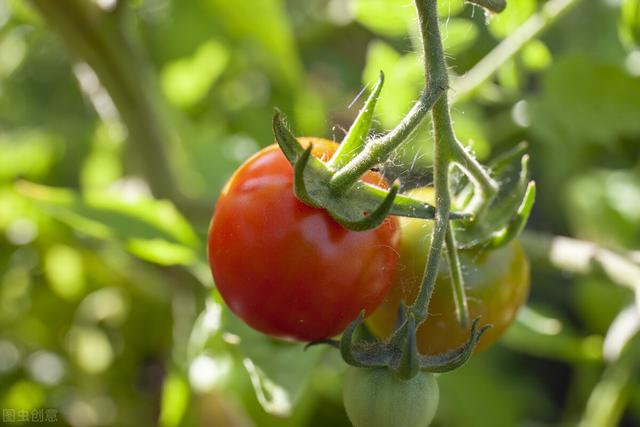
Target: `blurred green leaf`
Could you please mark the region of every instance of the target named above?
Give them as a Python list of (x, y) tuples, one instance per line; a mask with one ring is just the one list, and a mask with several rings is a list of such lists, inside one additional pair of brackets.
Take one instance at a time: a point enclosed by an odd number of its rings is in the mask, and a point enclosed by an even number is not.
[[(405, 2), (401, 0), (353, 0), (353, 11), (357, 21), (378, 34), (391, 37), (399, 37), (406, 36), (417, 20), (417, 14), (415, 8), (412, 3)], [(452, 0), (450, 1), (438, 2), (438, 8), (439, 14), (443, 17), (454, 16), (463, 8), (464, 4), (462, 0)]]
[[(570, 226), (576, 236), (611, 246), (632, 249), (637, 248), (640, 243), (640, 172), (636, 170), (601, 170), (594, 169), (583, 175), (577, 175), (566, 184), (565, 191), (565, 202), (564, 206)], [(580, 212), (580, 215), (571, 215), (572, 212)]]
[(2, 401), (2, 408), (7, 408), (16, 411), (30, 411), (41, 406), (44, 403), (45, 395), (43, 388), (39, 385), (31, 381), (21, 380), (12, 385), (8, 390)]
[(410, 24), (416, 21), (417, 15), (415, 8), (408, 3), (397, 0), (355, 0), (353, 3), (355, 18), (362, 24), (378, 34), (394, 37), (399, 37), (404, 36), (408, 33)]
[[(631, 76), (618, 66), (608, 63), (602, 63), (584, 56), (571, 56), (555, 61), (544, 77), (541, 91), (529, 100), (528, 107), (533, 165), (539, 176), (541, 206), (564, 205), (567, 213), (573, 212), (567, 204), (567, 187), (562, 183), (567, 183), (569, 176), (580, 174), (599, 164), (606, 158), (610, 164), (627, 165), (636, 157), (637, 150), (626, 151), (622, 141), (640, 137), (640, 79)], [(585, 188), (571, 197), (587, 197), (596, 187), (585, 192)], [(576, 216), (571, 221), (582, 220)]]
[(623, 41), (631, 48), (636, 48), (640, 47), (640, 0), (624, 0), (622, 2), (620, 20), (620, 34)]
[(214, 17), (226, 30), (230, 34), (240, 42), (244, 43), (248, 42), (253, 51), (273, 72), (272, 77), (290, 87), (297, 87), (302, 79), (302, 66), (295, 45), (295, 41), (288, 21), (284, 13), (282, 1), (276, 0), (253, 0), (249, 2), (232, 2), (225, 0), (202, 0), (210, 9)]
[(549, 67), (552, 61), (552, 56), (547, 46), (541, 40), (534, 39), (525, 45), (521, 54), (523, 65), (532, 71), (537, 72), (541, 71)]
[(198, 239), (190, 225), (170, 202), (145, 198), (129, 200), (117, 194), (92, 192), (82, 196), (70, 190), (43, 186), (22, 181), (17, 184), (17, 188), (20, 193), (38, 203), (52, 215), (71, 227), (99, 238), (116, 237), (125, 241), (132, 252), (145, 259), (165, 265), (174, 264), (189, 264), (196, 258), (195, 251)]
[(0, 79), (5, 78), (14, 72), (20, 65), (24, 59), (27, 53), (27, 44), (24, 38), (24, 31), (14, 30), (0, 38)]
[(83, 260), (79, 252), (73, 248), (62, 244), (58, 244), (48, 248), (45, 254), (44, 263), (44, 267), (48, 282), (54, 293), (63, 299), (74, 300), (83, 295), (85, 288), (85, 276)]
[(162, 74), (162, 85), (165, 93), (170, 101), (179, 107), (186, 108), (193, 106), (205, 96), (212, 85), (225, 69), (229, 59), (229, 53), (223, 44), (215, 40), (210, 40), (200, 46), (191, 58), (186, 58), (174, 61), (164, 66)]
[(114, 350), (113, 346), (105, 332), (96, 327), (80, 326), (74, 326), (70, 331), (67, 340), (67, 344), (68, 350), (80, 368), (90, 374), (98, 374), (103, 372), (109, 368), (114, 360)]
[[(534, 415), (541, 418), (552, 411), (552, 403), (536, 382), (535, 374), (519, 371), (515, 359), (495, 348), (475, 356), (462, 368), (438, 377), (441, 393), (441, 401), (436, 420), (439, 425), (450, 427), (511, 427), (521, 424), (523, 420)], [(514, 374), (519, 378), (514, 381)]]
[(138, 257), (157, 264), (164, 265), (191, 265), (196, 259), (196, 255), (192, 248), (180, 244), (172, 243), (162, 239), (151, 239), (147, 240), (139, 239), (130, 239), (127, 247), (130, 252)]
[(175, 427), (179, 425), (187, 409), (190, 398), (190, 391), (189, 386), (185, 378), (177, 372), (171, 372), (164, 381), (162, 396), (161, 409), (158, 425), (161, 427)]
[(305, 351), (302, 343), (292, 343), (271, 338), (252, 329), (226, 309), (223, 312), (223, 322), (225, 329), (239, 338), (237, 348), (241, 355), (242, 360), (251, 380), (257, 398), (264, 410), (271, 414), (284, 417), (290, 415), (303, 393), (308, 384), (312, 369), (318, 362), (325, 349), (320, 346), (313, 347)]
[(612, 147), (619, 136), (640, 135), (640, 79), (632, 77), (616, 65), (595, 62), (585, 57), (566, 57), (561, 61), (557, 62), (544, 79), (542, 92), (532, 100), (532, 130), (549, 144), (558, 144), (559, 149), (573, 147), (577, 145), (586, 146), (593, 144)]
[(500, 341), (510, 349), (539, 357), (555, 359), (570, 362), (581, 361), (596, 362), (602, 359), (602, 336), (596, 336), (580, 337), (563, 325), (561, 329), (552, 330), (541, 328), (539, 322), (532, 321), (531, 317), (524, 317), (522, 312), (508, 330)]
[(592, 278), (586, 278), (579, 281), (572, 289), (572, 300), (577, 314), (585, 326), (585, 330), (604, 335), (613, 321), (621, 310), (633, 300), (633, 294), (629, 289), (618, 286)]
[(535, 12), (537, 4), (536, 0), (520, 0), (508, 2), (507, 8), (502, 12), (498, 14), (492, 15), (489, 24), (489, 30), (496, 38), (504, 38), (521, 25), (529, 17)]
[(0, 134), (0, 176), (0, 180), (6, 180), (18, 177), (30, 178), (34, 178), (42, 176), (50, 170), (58, 154), (60, 146), (58, 139), (49, 134), (34, 130), (19, 130), (17, 131)]
[(459, 55), (467, 49), (474, 43), (479, 31), (475, 23), (470, 20), (458, 18), (447, 19), (443, 24), (442, 35), (445, 52), (449, 55)]

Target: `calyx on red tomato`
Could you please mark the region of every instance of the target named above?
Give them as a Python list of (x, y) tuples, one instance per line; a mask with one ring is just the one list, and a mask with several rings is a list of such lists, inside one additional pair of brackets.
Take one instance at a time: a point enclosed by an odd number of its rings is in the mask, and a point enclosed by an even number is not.
[[(492, 328), (486, 331), (476, 347), (476, 351), (482, 350), (496, 341), (514, 319), (520, 306), (524, 303), (528, 294), (530, 283), (529, 263), (523, 250), (516, 240), (503, 247), (492, 251), (466, 250), (459, 251), (470, 316), (471, 320), (480, 316), (480, 324), (492, 324)], [(422, 280), (432, 231), (432, 222), (406, 218), (400, 218), (402, 241), (400, 249), (400, 259), (392, 287), (385, 301), (367, 321), (369, 328), (378, 336), (388, 336), (393, 329), (401, 300), (409, 304), (415, 300)], [(424, 354), (439, 354), (460, 347), (468, 340), (470, 331), (461, 327), (456, 317), (453, 295), (448, 269), (443, 259), (428, 310), (428, 318), (417, 330), (418, 349)], [(412, 196), (433, 203), (433, 188), (423, 188), (409, 192)]]
[[(224, 188), (218, 200), (209, 230), (208, 255), (215, 283), (222, 297), (231, 310), (253, 328), (270, 335), (307, 341), (321, 340), (339, 334), (364, 309), (368, 315), (378, 307), (386, 295), (396, 268), (400, 235), (397, 219), (389, 216), (379, 228), (362, 232), (349, 231), (337, 223), (323, 210), (305, 205), (296, 198), (293, 191), (293, 169), (275, 143), (258, 152), (237, 169)], [(339, 146), (334, 142), (317, 138), (299, 138), (303, 145), (313, 144), (312, 154), (323, 161), (329, 160)], [(380, 175), (370, 171), (362, 180), (375, 185), (387, 186)]]

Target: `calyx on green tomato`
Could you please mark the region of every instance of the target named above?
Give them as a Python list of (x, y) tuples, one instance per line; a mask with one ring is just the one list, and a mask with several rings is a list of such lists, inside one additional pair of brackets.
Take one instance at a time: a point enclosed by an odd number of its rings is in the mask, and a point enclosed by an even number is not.
[(343, 385), (343, 402), (348, 416), (354, 427), (426, 427), (431, 423), (437, 411), (439, 398), (439, 391), (437, 383), (433, 374), (421, 372), (410, 380), (401, 380), (391, 371), (385, 368), (361, 368), (349, 367), (345, 375)]
[[(368, 315), (379, 306), (388, 290), (396, 268), (400, 234), (396, 217), (389, 217), (377, 229), (361, 232), (349, 231), (337, 223), (323, 210), (305, 205), (296, 198), (293, 191), (293, 168), (275, 143), (258, 152), (237, 169), (220, 194), (209, 229), (208, 254), (214, 280), (222, 297), (232, 311), (254, 329), (273, 336), (309, 341), (324, 339), (339, 334), (364, 309)], [(303, 145), (313, 144), (312, 154), (323, 161), (329, 160), (339, 146), (334, 142), (318, 138), (299, 138)], [(384, 187), (386, 183), (379, 174), (371, 172), (363, 177), (363, 181)]]
[[(494, 326), (484, 334), (476, 347), (476, 352), (486, 348), (497, 340), (514, 319), (520, 306), (525, 302), (530, 286), (530, 275), (528, 259), (517, 240), (503, 247), (492, 251), (462, 250), (459, 254), (469, 309), (470, 319), (481, 316), (480, 323)], [(400, 218), (402, 238), (399, 263), (392, 286), (385, 301), (367, 321), (367, 325), (377, 336), (389, 336), (395, 324), (399, 305), (403, 299), (408, 305), (415, 300), (422, 280), (432, 231), (432, 222), (406, 218)], [(459, 347), (469, 339), (469, 328), (462, 328), (457, 320), (449, 272), (443, 259), (428, 310), (428, 318), (417, 330), (418, 349), (424, 354), (439, 354)], [(433, 203), (434, 193), (433, 188), (422, 188), (409, 192), (412, 196)]]

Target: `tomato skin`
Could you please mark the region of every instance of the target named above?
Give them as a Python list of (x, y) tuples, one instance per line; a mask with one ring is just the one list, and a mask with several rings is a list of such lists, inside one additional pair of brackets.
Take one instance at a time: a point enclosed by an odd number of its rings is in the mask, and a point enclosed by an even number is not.
[[(520, 244), (516, 240), (503, 247), (489, 251), (467, 250), (459, 251), (469, 310), (470, 320), (480, 316), (480, 324), (492, 324), (492, 328), (486, 331), (475, 349), (479, 352), (495, 342), (512, 322), (528, 295), (530, 284), (530, 274), (528, 260)], [(433, 223), (401, 217), (402, 243), (400, 249), (400, 259), (393, 285), (385, 301), (367, 321), (367, 325), (378, 336), (388, 336), (394, 328), (398, 307), (402, 299), (411, 304), (415, 299), (423, 276)], [(417, 330), (418, 347), (422, 354), (440, 354), (463, 345), (469, 338), (470, 330), (461, 327), (457, 321), (448, 268), (443, 257), (430, 303), (428, 319)], [(433, 189), (427, 188), (412, 191), (412, 195), (426, 201), (433, 199)]]
[(343, 383), (343, 400), (346, 412), (354, 427), (427, 427), (433, 419), (438, 408), (439, 390), (434, 375), (423, 372), (419, 372), (416, 376), (409, 380), (402, 380), (396, 377), (394, 373), (385, 368), (361, 368), (349, 367), (345, 375)]
[[(258, 152), (244, 163), (229, 180), (219, 197), (209, 230), (208, 255), (215, 283), (221, 295), (231, 310), (253, 328), (269, 335), (306, 341), (313, 341), (337, 335), (364, 309), (368, 315), (383, 301), (395, 271), (400, 236), (397, 218), (389, 217), (377, 229), (361, 232), (348, 231), (335, 221), (323, 210), (310, 207), (299, 201), (293, 193), (293, 169), (275, 143)], [(338, 145), (334, 142), (317, 138), (299, 138), (303, 145), (313, 143), (313, 155), (325, 161), (333, 155)], [(379, 174), (369, 173), (362, 180), (382, 186), (384, 182)]]

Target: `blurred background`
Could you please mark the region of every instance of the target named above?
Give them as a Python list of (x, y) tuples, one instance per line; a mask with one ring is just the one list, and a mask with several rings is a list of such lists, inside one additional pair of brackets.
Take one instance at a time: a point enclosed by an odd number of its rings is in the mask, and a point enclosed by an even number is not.
[[(218, 192), (235, 167), (259, 148), (272, 143), (271, 120), (274, 105), (285, 111), (296, 134), (341, 139), (362, 103), (361, 93), (384, 71), (387, 79), (376, 115), (376, 132), (391, 129), (413, 104), (424, 84), (416, 41), (415, 12), (410, 0), (0, 0), (0, 405), (4, 424), (79, 426), (348, 426), (340, 395), (341, 374), (345, 367), (336, 351), (272, 340), (248, 329), (230, 315), (215, 292), (206, 261), (204, 239)], [(539, 198), (523, 240), (533, 263), (532, 291), (527, 307), (499, 344), (477, 356), (465, 367), (440, 377), (441, 403), (434, 426), (640, 426), (640, 347), (635, 336), (640, 326), (636, 296), (640, 282), (640, 2), (632, 0), (510, 0), (507, 11), (494, 18), (460, 0), (439, 0), (451, 74), (469, 76), (452, 82), (456, 133), (485, 161), (524, 140), (529, 141)], [(426, 124), (409, 144), (395, 152), (388, 169), (401, 178), (411, 172), (430, 180), (431, 148)], [(473, 66), (493, 50), (483, 66)]]

